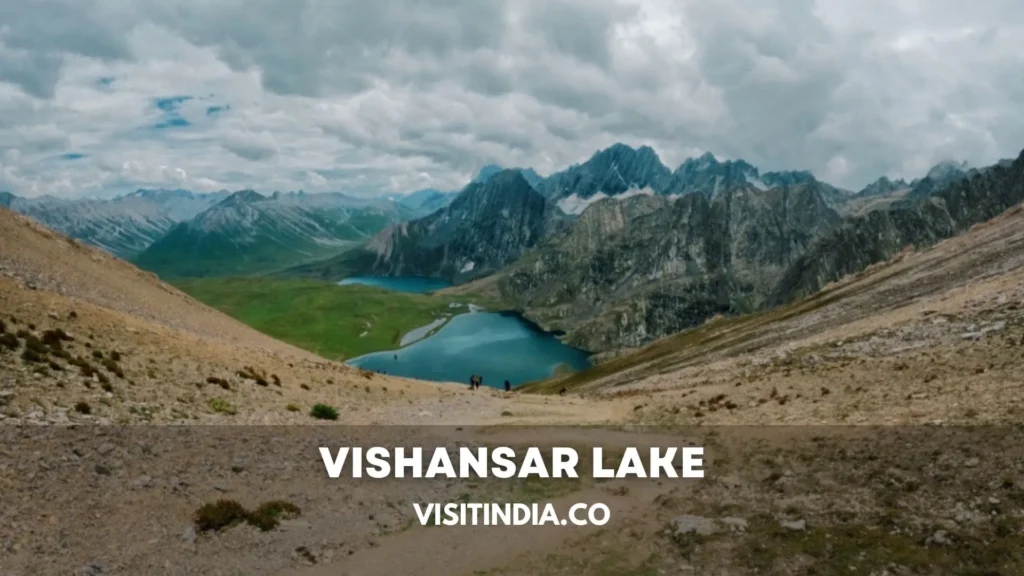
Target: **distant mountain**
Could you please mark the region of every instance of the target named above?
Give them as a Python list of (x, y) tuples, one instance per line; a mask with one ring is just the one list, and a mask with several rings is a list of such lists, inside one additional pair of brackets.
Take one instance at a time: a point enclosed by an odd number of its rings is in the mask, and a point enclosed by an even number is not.
[(364, 200), (336, 193), (315, 194), (278, 192), (266, 197), (250, 189), (235, 193), (186, 222), (181, 222), (136, 257), (133, 263), (166, 278), (241, 275), (270, 272), (312, 260), (328, 257), (365, 241), (387, 225), (401, 220), (407, 215), (397, 204), (386, 200)]
[(493, 176), (502, 171), (502, 167), (494, 164), (487, 164), (481, 168), (476, 177), (472, 181), (472, 183), (485, 183)]
[(987, 221), (1024, 200), (1024, 150), (1010, 165), (1003, 161), (986, 168), (964, 170), (966, 166), (947, 163), (930, 171), (915, 187), (916, 197), (894, 204), (887, 209), (844, 219), (841, 225), (824, 237), (790, 266), (774, 291), (771, 302), (777, 304), (815, 293), (828, 283), (858, 272), (874, 263), (885, 261), (907, 247), (923, 247), (958, 234), (981, 222)]
[(855, 194), (860, 197), (876, 196), (888, 194), (909, 188), (911, 186), (905, 180), (901, 179), (893, 181), (888, 178), (884, 175)]
[(458, 192), (444, 192), (434, 189), (423, 189), (395, 199), (400, 204), (408, 208), (415, 217), (419, 217), (428, 215), (446, 206), (457, 196)]
[(106, 250), (122, 258), (131, 258), (168, 232), (175, 224), (189, 219), (225, 198), (227, 193), (200, 194), (184, 190), (141, 190), (109, 200), (87, 199), (63, 199), (46, 196), (38, 198), (21, 198), (8, 193), (0, 193), (0, 204), (30, 217), (61, 233)]
[(523, 256), (521, 260), (496, 275), (502, 297), (542, 326), (567, 332), (569, 342), (588, 350), (601, 351), (628, 346), (636, 346), (701, 323), (713, 315), (750, 311), (762, 304), (789, 264), (840, 221), (840, 216), (830, 207), (823, 192), (828, 186), (814, 181), (762, 190), (748, 183), (712, 194), (692, 193), (671, 196), (645, 194), (603, 199), (589, 206), (574, 222)]
[(289, 270), (284, 274), (336, 279), (351, 275), (420, 276), (462, 281), (490, 273), (514, 261), (527, 249), (549, 234), (558, 225), (559, 219), (553, 206), (531, 186), (519, 170), (504, 170), (481, 182), (474, 182), (465, 187), (447, 207), (424, 218), (392, 225), (383, 230), (366, 245), (328, 260)]
[[(625, 144), (618, 143), (606, 149), (597, 152), (587, 161), (551, 175), (535, 185), (545, 195), (555, 201), (561, 210), (567, 214), (578, 215), (592, 203), (608, 197), (649, 192), (669, 196), (696, 194), (713, 197), (723, 191), (750, 185), (763, 191), (773, 187), (817, 182), (809, 171), (791, 171), (759, 173), (758, 169), (741, 159), (720, 161), (711, 153), (685, 160), (674, 172), (665, 166), (652, 148), (644, 146), (635, 149)], [(825, 199), (835, 207), (845, 201), (851, 194), (830, 186)]]
[(912, 198), (923, 198), (967, 177), (970, 167), (966, 162), (958, 163), (951, 161), (945, 161), (937, 164), (930, 169), (924, 177), (913, 181), (910, 185), (911, 189), (908, 196)]
[[(492, 177), (503, 170), (503, 167), (493, 164), (488, 164), (481, 168), (477, 175), (472, 181), (472, 183), (486, 183)], [(531, 168), (512, 168), (512, 170), (519, 171), (529, 184), (537, 190), (544, 179)]]

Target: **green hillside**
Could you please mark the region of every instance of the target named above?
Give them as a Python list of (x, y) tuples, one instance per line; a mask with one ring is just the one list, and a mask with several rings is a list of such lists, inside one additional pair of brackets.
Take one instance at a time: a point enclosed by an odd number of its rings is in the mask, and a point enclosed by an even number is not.
[(260, 278), (210, 278), (175, 281), (177, 287), (199, 300), (271, 336), (331, 359), (341, 360), (376, 351), (397, 348), (403, 334), (415, 328), (428, 324), (441, 315), (451, 313), (449, 302), (472, 302), (487, 304), (471, 296), (437, 296), (394, 292), (373, 287), (354, 285), (339, 286), (332, 283), (309, 280)]

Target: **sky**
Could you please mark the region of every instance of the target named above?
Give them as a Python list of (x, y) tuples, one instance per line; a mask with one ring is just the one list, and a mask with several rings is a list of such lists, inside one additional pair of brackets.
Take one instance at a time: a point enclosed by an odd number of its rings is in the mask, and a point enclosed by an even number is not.
[(1019, 154), (1024, 144), (1024, 4), (1016, 0), (496, 0), (37, 0), (0, 2), (0, 189), (24, 196), (103, 196), (144, 187), (184, 188), (200, 191), (228, 189), (340, 191), (364, 195), (391, 195), (423, 188), (458, 189), (484, 164), (532, 167), (544, 176), (578, 162), (615, 142), (652, 146), (669, 168), (709, 150), (720, 158), (743, 158), (763, 170), (806, 169), (836, 185), (857, 190), (880, 176), (916, 178), (944, 159), (986, 165)]

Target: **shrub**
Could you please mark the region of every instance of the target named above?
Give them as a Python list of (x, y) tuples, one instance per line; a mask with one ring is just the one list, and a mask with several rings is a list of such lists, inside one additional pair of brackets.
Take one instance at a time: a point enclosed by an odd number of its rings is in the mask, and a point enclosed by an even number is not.
[(307, 384), (303, 383), (304, 384), (300, 384), (300, 388), (309, 392), (310, 388)]
[(2, 319), (0, 319), (0, 334), (2, 334), (6, 333), (6, 325)]
[(299, 516), (301, 512), (300, 508), (291, 502), (277, 500), (267, 502), (262, 504), (255, 510), (249, 513), (246, 519), (250, 524), (257, 527), (263, 531), (268, 531), (278, 526), (280, 518), (293, 518)]
[(74, 406), (74, 410), (79, 413), (87, 415), (91, 413), (91, 408), (89, 404), (83, 401), (78, 401)]
[(43, 342), (33, 335), (29, 335), (25, 340), (25, 346), (27, 350), (30, 350), (40, 355), (46, 356), (50, 350)]
[(19, 341), (17, 337), (13, 334), (8, 333), (0, 334), (0, 349), (6, 348), (11, 351), (17, 350), (19, 346)]
[(124, 377), (124, 372), (114, 360), (110, 358), (104, 358), (101, 363), (108, 371), (123, 379)]
[(198, 532), (213, 531), (218, 531), (241, 522), (245, 522), (267, 532), (278, 526), (281, 518), (294, 518), (301, 514), (300, 508), (291, 502), (276, 500), (263, 503), (255, 511), (248, 511), (239, 503), (233, 500), (221, 499), (214, 503), (204, 505), (195, 512), (194, 522)]
[(301, 410), (300, 409), (297, 405), (293, 404), (288, 404), (286, 407), (287, 410), (291, 412), (298, 412)]
[(312, 408), (309, 415), (316, 419), (333, 420), (338, 420), (338, 413), (336, 409), (328, 405), (321, 403), (317, 403)]
[(272, 374), (271, 377), (273, 384), (278, 387), (281, 387), (282, 384), (280, 379), (276, 374)]
[(48, 365), (51, 370), (58, 371), (64, 371), (64, 369), (61, 365), (56, 362), (51, 360), (48, 364)]
[(101, 359), (104, 357), (102, 351), (98, 350), (93, 350), (92, 353), (92, 357), (95, 359)]
[(16, 336), (24, 340), (32, 336), (31, 332), (25, 329), (20, 329), (16, 331)]
[(45, 356), (41, 354), (30, 348), (27, 348), (23, 350), (21, 357), (24, 362), (29, 363), (43, 363), (48, 361)]
[(42, 334), (41, 342), (53, 350), (58, 350), (62, 348), (62, 342), (68, 341), (72, 341), (74, 339), (61, 329), (45, 330)]
[(197, 531), (201, 532), (208, 531), (217, 531), (248, 519), (248, 513), (242, 505), (233, 500), (221, 499), (214, 503), (204, 505), (197, 510), (194, 517), (194, 521)]
[(209, 406), (214, 412), (232, 415), (236, 414), (236, 409), (226, 400), (222, 398), (214, 398), (209, 401)]
[(120, 352), (116, 350), (111, 350), (108, 355), (110, 359), (118, 363), (121, 359), (121, 354)]
[(111, 383), (109, 382), (104, 382), (101, 384), (101, 388), (106, 392), (113, 392), (113, 387)]

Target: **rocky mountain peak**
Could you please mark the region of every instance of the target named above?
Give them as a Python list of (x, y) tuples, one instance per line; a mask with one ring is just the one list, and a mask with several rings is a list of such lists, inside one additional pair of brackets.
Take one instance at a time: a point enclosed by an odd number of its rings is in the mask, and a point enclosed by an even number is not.
[(246, 204), (267, 200), (268, 198), (251, 189), (244, 189), (234, 193), (221, 202), (221, 205), (226, 206)]

